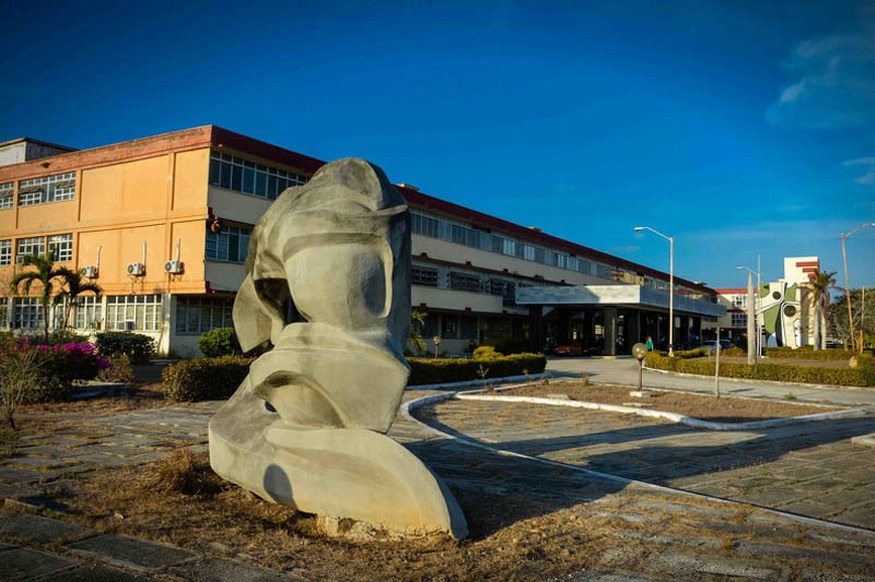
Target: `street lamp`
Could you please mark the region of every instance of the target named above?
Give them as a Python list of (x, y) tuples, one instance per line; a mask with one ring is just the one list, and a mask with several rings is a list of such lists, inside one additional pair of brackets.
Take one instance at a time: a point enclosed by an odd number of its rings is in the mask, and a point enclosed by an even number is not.
[(752, 274), (755, 274), (757, 278), (757, 289), (754, 298), (754, 311), (756, 335), (756, 342), (755, 346), (757, 359), (761, 358), (761, 342), (762, 334), (760, 329), (759, 314), (761, 278), (759, 266), (760, 258), (758, 254), (758, 268), (756, 272), (745, 266), (737, 266), (736, 269), (745, 270)]
[(674, 254), (674, 240), (673, 236), (668, 236), (650, 227), (644, 226), (637, 226), (632, 230), (639, 232), (647, 230), (667, 240), (670, 246), (670, 284), (669, 329), (669, 356), (674, 357), (673, 346), (674, 316), (674, 278), (673, 274)]
[[(851, 353), (856, 353), (854, 330), (851, 308), (851, 297), (849, 289), (849, 281), (845, 243), (845, 239), (862, 229), (868, 227), (875, 227), (875, 222), (869, 222), (860, 225), (849, 232), (841, 234), (841, 242), (843, 257), (843, 261), (845, 280), (846, 299), (848, 304), (848, 312), (851, 348)], [(862, 350), (862, 341), (860, 349)]]

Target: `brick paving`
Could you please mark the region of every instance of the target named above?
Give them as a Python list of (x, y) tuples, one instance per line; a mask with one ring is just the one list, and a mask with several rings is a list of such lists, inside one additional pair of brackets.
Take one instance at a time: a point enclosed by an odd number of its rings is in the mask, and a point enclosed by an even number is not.
[[(570, 580), (720, 580), (732, 578), (783, 580), (793, 577), (806, 580), (872, 580), (875, 569), (875, 534), (797, 521), (782, 516), (602, 477), (578, 469), (583, 468), (716, 494), (769, 506), (785, 506), (809, 516), (826, 507), (825, 518), (865, 527), (872, 507), (872, 449), (855, 449), (848, 444), (851, 436), (875, 430), (875, 419), (868, 417), (763, 431), (712, 433), (648, 419), (607, 413), (494, 403), (452, 401), (423, 408), (422, 416), (434, 426), (483, 445), (559, 462), (554, 464), (500, 454), (454, 439), (437, 437), (417, 423), (400, 416), (389, 435), (403, 443), (443, 477), (464, 504), (488, 499), (520, 502), (533, 517), (571, 508), (580, 519), (568, 527), (586, 527), (594, 520), (609, 520), (623, 531), (623, 545), (600, 555), (598, 571), (569, 573)], [(197, 552), (127, 537), (103, 534), (59, 520), (0, 512), (0, 580), (289, 580), (283, 574)], [(73, 429), (63, 429), (51, 436), (24, 439), (15, 456), (0, 461), (0, 496), (54, 509), (62, 518), (65, 507), (45, 493), (53, 483), (88, 478), (93, 472), (149, 462), (181, 444), (205, 450), (207, 422), (218, 402), (143, 410), (84, 419)], [(686, 532), (665, 527), (668, 523), (692, 523)], [(472, 523), (472, 532), (483, 536), (491, 534)], [(412, 391), (406, 399), (423, 395)]]
[(450, 400), (422, 411), (430, 424), (512, 452), (557, 461), (610, 474), (875, 530), (875, 448), (852, 445), (850, 438), (875, 431), (875, 415), (800, 424), (758, 430), (710, 431), (633, 415), (517, 403)]

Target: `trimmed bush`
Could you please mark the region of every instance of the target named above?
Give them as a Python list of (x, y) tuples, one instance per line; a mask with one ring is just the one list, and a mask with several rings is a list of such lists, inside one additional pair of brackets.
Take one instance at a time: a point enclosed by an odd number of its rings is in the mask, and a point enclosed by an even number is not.
[(543, 354), (524, 353), (485, 359), (408, 358), (411, 369), (411, 374), (408, 382), (410, 386), (463, 381), (483, 378), (481, 370), (485, 372), (485, 378), (498, 378), (519, 375), (525, 373), (534, 374), (543, 372), (546, 366), (546, 359)]
[(109, 367), (101, 370), (98, 375), (99, 380), (105, 382), (121, 382), (129, 384), (133, 382), (134, 378), (133, 370), (131, 366), (129, 357), (123, 353), (109, 357)]
[(479, 345), (494, 347), (495, 351), (500, 354), (507, 355), (526, 353), (528, 353), (529, 347), (529, 341), (525, 339), (499, 338), (484, 341)]
[(190, 402), (225, 399), (231, 396), (248, 374), (249, 366), (253, 359), (239, 356), (223, 356), (214, 358), (201, 358), (175, 363), (165, 368), (162, 373), (162, 387), (168, 399), (179, 402)]
[(155, 352), (155, 345), (153, 340), (147, 336), (130, 332), (105, 332), (96, 334), (96, 340), (100, 352), (107, 357), (123, 354), (128, 356), (131, 364), (148, 364)]
[(482, 345), (473, 350), (473, 358), (477, 360), (493, 359), (501, 356), (494, 347), (486, 345)]
[(198, 341), (198, 349), (207, 357), (216, 357), (232, 355), (242, 355), (242, 350), (233, 327), (225, 327), (223, 328), (215, 328), (201, 335)]
[[(861, 365), (856, 368), (826, 368), (765, 363), (753, 364), (727, 363), (721, 362), (720, 377), (777, 381), (866, 387), (875, 385), (875, 365)], [(710, 376), (715, 376), (715, 360), (697, 359), (671, 358), (655, 353), (648, 353), (645, 358), (645, 364), (650, 368)]]
[[(768, 357), (794, 359), (820, 360), (833, 361), (849, 360), (853, 353), (848, 350), (838, 349), (814, 350), (812, 346), (805, 346), (798, 348), (790, 348), (786, 347), (772, 348), (764, 348), (764, 355)], [(864, 353), (863, 358), (868, 355)]]

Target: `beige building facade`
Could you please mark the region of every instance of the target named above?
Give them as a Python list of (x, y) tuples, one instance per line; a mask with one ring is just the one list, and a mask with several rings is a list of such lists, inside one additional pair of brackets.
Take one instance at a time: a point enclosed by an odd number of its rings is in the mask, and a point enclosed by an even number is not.
[[(233, 297), (243, 279), (250, 232), (261, 215), (284, 189), (305, 183), (324, 162), (215, 126), (205, 126), (79, 151), (25, 139), (0, 144), (4, 162), (0, 167), (0, 326), (24, 331), (40, 329), (42, 315), (34, 297), (13, 297), (7, 286), (24, 255), (51, 251), (55, 261), (80, 270), (104, 289), (102, 297), (82, 296), (70, 306), (69, 322), (77, 331), (128, 330), (153, 336), (161, 353), (196, 356), (198, 336), (215, 327), (230, 326)], [(517, 291), (529, 287), (637, 286), (667, 296), (668, 274), (435, 198), (405, 184), (397, 185), (411, 209), (413, 305), (427, 314), (424, 338), (441, 337), (440, 352), (460, 353), (484, 341), (506, 337), (529, 342), (533, 349), (570, 342), (608, 353), (626, 350), (646, 328), (658, 343), (667, 343), (667, 310), (658, 304), (620, 306), (628, 323), (635, 310), (637, 334), (606, 345), (604, 310), (592, 305), (553, 307), (518, 303)], [(711, 310), (676, 311), (676, 337), (696, 336), (702, 320), (715, 318)], [(705, 305), (717, 301), (713, 289), (676, 277), (676, 295)], [(64, 322), (63, 306), (53, 314), (53, 326)]]

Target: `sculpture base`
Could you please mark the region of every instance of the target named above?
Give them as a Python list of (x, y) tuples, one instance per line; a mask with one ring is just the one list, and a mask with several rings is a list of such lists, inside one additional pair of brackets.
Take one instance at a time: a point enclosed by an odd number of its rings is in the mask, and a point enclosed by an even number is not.
[(457, 538), (464, 538), (468, 533), (464, 515), (446, 485), (409, 451), (385, 435), (364, 429), (330, 428), (295, 428), (284, 424), (278, 415), (267, 410), (264, 401), (254, 395), (247, 378), (235, 394), (209, 422), (210, 464), (219, 475), (269, 500), (319, 515), (354, 519), (389, 531), (409, 534), (448, 533)]

